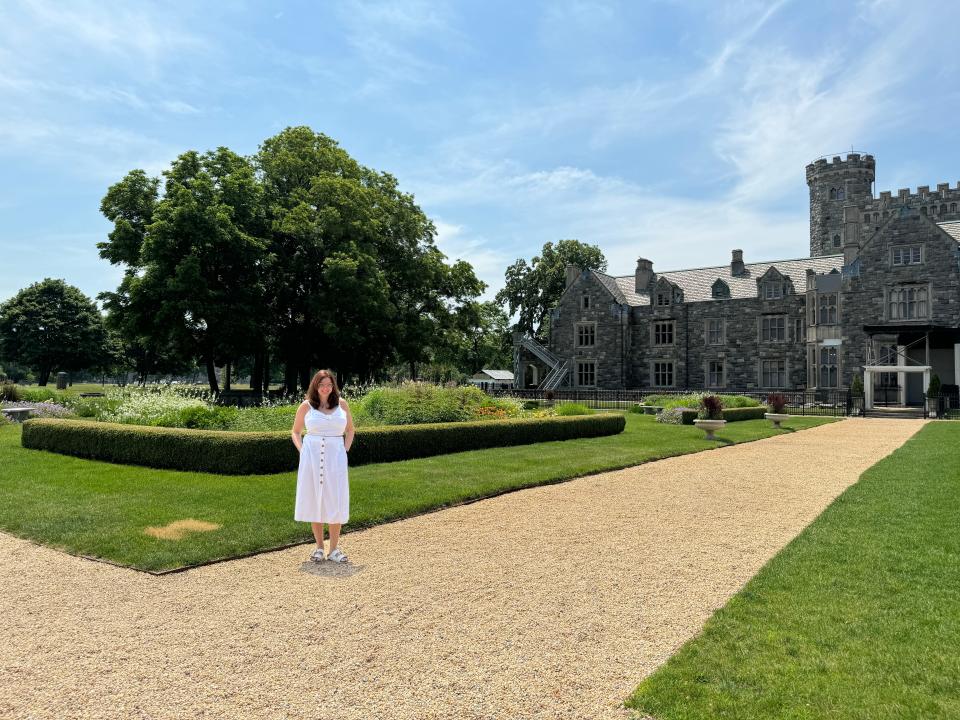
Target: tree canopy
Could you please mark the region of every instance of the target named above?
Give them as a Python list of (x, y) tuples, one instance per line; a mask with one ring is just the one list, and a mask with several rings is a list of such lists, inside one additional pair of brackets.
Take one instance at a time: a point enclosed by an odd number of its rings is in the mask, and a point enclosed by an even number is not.
[(112, 326), (123, 336), (127, 352), (147, 372), (195, 360), (207, 366), (210, 389), (218, 390), (213, 367), (243, 356), (254, 358), (251, 386), (262, 387), (271, 356), (281, 359), (287, 388), (306, 385), (311, 367), (334, 367), (343, 376), (371, 379), (390, 362), (408, 363), (415, 377), (417, 364), (444, 353), (456, 330), (458, 316), (485, 288), (466, 261), (449, 264), (435, 244), (435, 227), (393, 176), (360, 165), (332, 139), (307, 127), (291, 127), (264, 141), (255, 157), (244, 158), (223, 147), (209, 153), (185, 152), (164, 173), (164, 184), (136, 169), (108, 190), (100, 208), (115, 227), (100, 247), (101, 257), (126, 268), (120, 288), (103, 296)]
[(572, 239), (563, 239), (556, 243), (548, 242), (544, 244), (540, 255), (533, 257), (529, 265), (522, 257), (507, 268), (505, 275), (505, 286), (497, 294), (496, 299), (499, 304), (508, 306), (510, 315), (518, 315), (513, 330), (542, 337), (546, 335), (547, 327), (546, 321), (549, 310), (556, 306), (565, 288), (565, 270), (567, 265), (573, 265), (583, 270), (589, 269), (604, 272), (607, 266), (606, 260), (598, 247)]
[(66, 284), (63, 280), (49, 278), (31, 285), (0, 306), (0, 355), (5, 360), (30, 367), (35, 372), (39, 385), (46, 385), (53, 370), (69, 371), (82, 369), (101, 362), (104, 349), (105, 334), (103, 320), (95, 303), (77, 288)]

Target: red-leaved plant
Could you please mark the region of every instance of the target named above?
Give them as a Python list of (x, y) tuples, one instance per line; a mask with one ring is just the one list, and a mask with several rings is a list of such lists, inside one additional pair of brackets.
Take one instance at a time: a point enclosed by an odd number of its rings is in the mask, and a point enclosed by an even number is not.
[(698, 416), (700, 419), (719, 420), (723, 419), (722, 411), (723, 407), (722, 399), (714, 395), (705, 395), (700, 401), (700, 406)]
[(786, 396), (781, 393), (772, 393), (767, 396), (767, 403), (769, 411), (776, 414), (781, 414), (788, 402)]

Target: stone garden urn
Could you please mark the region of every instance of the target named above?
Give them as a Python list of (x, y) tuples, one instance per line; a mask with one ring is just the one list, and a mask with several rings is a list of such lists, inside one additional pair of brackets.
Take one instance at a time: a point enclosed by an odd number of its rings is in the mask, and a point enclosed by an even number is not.
[(775, 428), (780, 428), (783, 421), (787, 420), (790, 416), (784, 413), (769, 413), (765, 413), (765, 418), (771, 421)]
[(715, 438), (714, 433), (725, 425), (727, 421), (722, 419), (698, 419), (700, 418), (694, 420), (694, 425), (705, 431), (707, 440), (714, 440)]

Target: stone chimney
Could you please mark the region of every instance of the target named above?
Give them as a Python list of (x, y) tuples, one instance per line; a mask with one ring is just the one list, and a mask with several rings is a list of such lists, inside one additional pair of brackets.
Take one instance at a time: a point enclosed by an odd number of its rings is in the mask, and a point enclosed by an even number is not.
[(731, 272), (731, 276), (737, 277), (743, 275), (745, 269), (745, 265), (743, 259), (743, 251), (739, 249), (732, 250)]
[(858, 257), (859, 251), (859, 242), (860, 226), (857, 207), (852, 206), (843, 207), (843, 244), (844, 266), (848, 266)]
[(567, 265), (565, 269), (565, 279), (566, 281), (565, 288), (569, 288), (576, 280), (582, 272), (580, 268), (573, 265)]
[(635, 292), (642, 293), (648, 292), (649, 288), (653, 282), (655, 275), (653, 271), (653, 262), (644, 258), (638, 258), (635, 274)]

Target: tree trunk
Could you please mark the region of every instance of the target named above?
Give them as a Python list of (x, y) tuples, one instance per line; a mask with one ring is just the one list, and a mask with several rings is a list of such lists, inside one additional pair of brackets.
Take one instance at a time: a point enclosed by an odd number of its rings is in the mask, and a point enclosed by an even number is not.
[(410, 378), (413, 382), (417, 380), (417, 367), (415, 361), (411, 360), (410, 362), (409, 360)]
[(219, 387), (214, 364), (212, 356), (208, 356), (205, 361), (208, 382), (210, 389), (213, 394), (219, 394)]
[(42, 387), (47, 385), (51, 371), (51, 368), (47, 366), (41, 366), (39, 370), (38, 379), (38, 386)]
[(263, 350), (263, 357), (262, 382), (263, 393), (267, 396), (269, 394), (271, 379), (271, 373), (270, 354), (268, 350)]
[(284, 379), (285, 392), (289, 395), (294, 395), (297, 391), (297, 369), (294, 361), (288, 358), (285, 362)]
[(310, 369), (309, 365), (303, 365), (305, 366), (300, 366), (299, 371), (300, 385), (301, 389), (304, 393), (308, 390), (311, 377), (310, 376)]
[(263, 356), (262, 352), (258, 350), (254, 354), (253, 370), (251, 371), (250, 386), (251, 391), (255, 394), (261, 394), (263, 391), (262, 386)]
[(224, 391), (228, 393), (231, 389), (231, 371), (232, 369), (230, 361), (227, 361), (224, 366), (223, 377), (224, 387)]

